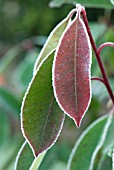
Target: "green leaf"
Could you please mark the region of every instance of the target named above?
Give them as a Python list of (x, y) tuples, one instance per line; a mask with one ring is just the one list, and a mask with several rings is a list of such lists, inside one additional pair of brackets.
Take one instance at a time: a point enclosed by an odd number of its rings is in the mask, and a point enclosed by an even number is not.
[(23, 88), (26, 89), (33, 75), (33, 71), (34, 65), (36, 58), (36, 56), (39, 54), (35, 51), (37, 50), (32, 50), (28, 52), (25, 57), (18, 65), (16, 68), (15, 73), (14, 71), (13, 78), (12, 77), (14, 84), (18, 86), (19, 89), (20, 87), (23, 91)]
[[(98, 100), (102, 101), (104, 99), (109, 97), (108, 93), (104, 85), (105, 84), (103, 84), (100, 82), (96, 81), (92, 81), (92, 93), (96, 98), (97, 96)], [(114, 91), (114, 82), (113, 84), (114, 80), (114, 79), (109, 79), (109, 81), (112, 86), (110, 87), (112, 87), (112, 91)]]
[(20, 134), (18, 137), (17, 134), (14, 138), (13, 136), (12, 139), (11, 139), (6, 142), (5, 141), (3, 146), (2, 144), (2, 147), (0, 149), (0, 170), (7, 170), (12, 163), (14, 163), (14, 161), (16, 157), (18, 151), (22, 143), (22, 139), (20, 138)]
[(4, 142), (8, 140), (11, 132), (11, 130), (9, 122), (8, 117), (4, 111), (0, 108), (0, 147), (3, 143), (4, 145)]
[(45, 151), (37, 157), (35, 159), (30, 168), (30, 170), (38, 170), (43, 159), (46, 153), (46, 151)]
[[(102, 147), (101, 153), (101, 157), (98, 165), (98, 169), (96, 170), (103, 170), (105, 164), (105, 167), (109, 166), (112, 167), (112, 163), (110, 162), (112, 162), (111, 157), (109, 159), (108, 156), (110, 154), (108, 154), (110, 150), (112, 152), (114, 145), (114, 114), (113, 117), (112, 122), (108, 130), (105, 141)], [(110, 169), (108, 168), (106, 169), (110, 170), (111, 168)]]
[(112, 169), (114, 170), (114, 148), (113, 146), (112, 157)]
[(113, 145), (114, 147), (114, 116), (113, 114), (112, 121), (112, 122), (109, 128), (107, 133), (105, 142), (104, 143), (102, 148), (102, 152), (107, 153), (108, 152), (110, 148), (112, 148)]
[[(96, 42), (105, 32), (107, 28), (107, 25), (104, 23), (93, 22), (89, 22), (90, 27), (94, 41)], [(98, 30), (100, 31), (97, 31)], [(101, 35), (101, 33), (102, 33), (102, 34)]]
[(114, 0), (110, 0), (111, 4), (114, 5)]
[(44, 157), (46, 152), (44, 152), (37, 157), (35, 158), (31, 149), (31, 148), (27, 142), (28, 141), (25, 141), (22, 146), (17, 156), (15, 164), (15, 168), (13, 169), (18, 170), (29, 170), (27, 169), (34, 170), (38, 170), (39, 167)]
[(8, 66), (12, 61), (23, 49), (18, 45), (14, 47), (7, 52), (0, 61), (0, 73), (4, 72)]
[(111, 157), (108, 156), (108, 154), (104, 154), (104, 156), (103, 154), (100, 160), (98, 165), (97, 170), (112, 170), (112, 161)]
[(35, 158), (31, 149), (28, 143), (25, 141), (20, 150), (17, 156), (15, 166), (15, 170), (28, 170), (30, 167), (32, 163)]
[(59, 42), (60, 37), (61, 37), (63, 32), (69, 23), (70, 21), (71, 14), (72, 14), (74, 10), (70, 12), (68, 16), (57, 25), (50, 34), (42, 50), (41, 51), (35, 64), (34, 71), (34, 72), (36, 71), (38, 67), (40, 62), (52, 51), (56, 48)]
[(51, 166), (49, 170), (66, 170), (66, 165), (62, 162), (58, 161), (52, 166)]
[(65, 116), (59, 107), (54, 98), (52, 84), (52, 65), (54, 57), (54, 53), (51, 53), (42, 63), (39, 67), (36, 74), (33, 78), (25, 95), (22, 106), (21, 113), (22, 116), (21, 121), (22, 130), (25, 137), (29, 142), (30, 146), (32, 147), (33, 151), (36, 156), (41, 153), (45, 150), (49, 149), (54, 143), (56, 140), (60, 132), (64, 120), (64, 116)]
[(100, 118), (90, 125), (83, 133), (80, 137), (78, 141), (77, 141), (75, 146), (71, 154), (68, 164), (68, 170), (92, 170), (93, 168), (94, 163), (96, 156), (98, 152), (101, 148), (103, 144), (106, 137), (107, 132), (112, 120), (112, 114), (108, 115), (106, 115)]
[(110, 0), (103, 0), (99, 2), (99, 0), (52, 0), (49, 5), (51, 6), (49, 7), (59, 7), (64, 4), (67, 3), (74, 4), (74, 5), (78, 3), (79, 3), (84, 6), (88, 7), (92, 7), (96, 8), (94, 7), (99, 8), (114, 8), (114, 4), (113, 6)]
[(8, 110), (9, 112), (9, 110), (14, 113), (16, 113), (15, 116), (16, 114), (19, 115), (20, 103), (18, 99), (15, 95), (16, 94), (14, 94), (7, 89), (8, 88), (0, 87), (0, 106)]

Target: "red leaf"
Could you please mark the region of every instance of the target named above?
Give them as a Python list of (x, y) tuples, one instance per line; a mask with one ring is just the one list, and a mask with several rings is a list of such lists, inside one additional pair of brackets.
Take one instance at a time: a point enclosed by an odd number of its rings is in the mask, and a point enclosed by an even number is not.
[(66, 30), (63, 35), (61, 39), (57, 50), (55, 56), (53, 68), (53, 85), (55, 97), (58, 103), (62, 110), (72, 118), (73, 118), (77, 126), (79, 127), (82, 119), (90, 103), (91, 95), (90, 73), (91, 61), (91, 55), (92, 57), (90, 42), (85, 26), (81, 18), (80, 17), (80, 12), (78, 12), (76, 17), (74, 20)]

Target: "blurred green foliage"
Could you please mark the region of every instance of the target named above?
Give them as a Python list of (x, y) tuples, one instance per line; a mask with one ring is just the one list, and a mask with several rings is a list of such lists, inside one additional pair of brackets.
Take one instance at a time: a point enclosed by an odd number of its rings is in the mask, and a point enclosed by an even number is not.
[[(23, 96), (32, 77), (34, 64), (41, 49), (46, 39), (46, 37), (55, 25), (62, 19), (66, 16), (73, 6), (74, 5), (65, 5), (60, 8), (56, 9), (51, 9), (48, 5), (50, 0), (27, 0), (29, 1), (21, 0), (1, 0), (0, 3), (0, 69), (0, 170), (12, 170), (14, 165), (15, 160), (19, 149), (24, 140), (21, 133), (20, 126), (20, 109)], [(44, 161), (41, 165), (40, 170), (65, 170), (65, 166), (68, 160), (69, 155), (76, 140), (85, 128), (98, 117), (108, 112), (106, 105), (109, 99), (109, 97), (105, 88), (101, 83), (97, 81), (93, 81), (92, 84), (93, 95), (91, 105), (85, 117), (79, 130), (75, 127), (74, 122), (67, 117), (65, 121), (65, 124), (60, 137), (56, 144), (48, 151), (44, 159)], [(101, 9), (96, 9), (88, 8), (87, 13), (90, 23), (91, 30), (97, 46), (107, 41), (111, 41), (114, 42), (114, 38), (113, 11), (109, 10)], [(114, 92), (114, 49), (111, 47), (106, 47), (102, 52), (101, 56), (105, 65), (108, 76), (112, 87)], [(99, 68), (93, 53), (92, 76), (101, 76)]]
[(62, 11), (61, 9), (50, 9), (50, 11), (48, 6), (49, 0), (26, 0), (28, 1), (22, 0), (11, 0), (13, 1), (7, 0), (1, 0), (0, 3), (0, 21), (1, 25), (0, 30), (0, 39), (1, 41), (12, 42), (18, 42), (24, 39), (34, 35), (48, 35), (54, 25), (56, 25), (58, 21), (62, 19), (62, 17), (65, 17), (70, 9), (71, 9), (72, 5), (68, 6), (66, 7), (68, 8), (62, 7)]

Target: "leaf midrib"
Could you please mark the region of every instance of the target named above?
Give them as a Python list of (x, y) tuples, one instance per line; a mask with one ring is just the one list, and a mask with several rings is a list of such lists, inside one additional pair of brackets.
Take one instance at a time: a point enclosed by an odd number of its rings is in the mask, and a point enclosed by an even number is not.
[(41, 148), (42, 143), (44, 136), (47, 124), (50, 112), (51, 109), (54, 101), (54, 96), (52, 96), (50, 100), (51, 101), (50, 104), (48, 112), (46, 118), (43, 130), (41, 138), (41, 140), (39, 148)]
[[(78, 110), (78, 106), (77, 99), (78, 98), (77, 95), (77, 81), (76, 77), (77, 77), (76, 67), (77, 61), (76, 63), (76, 58), (77, 44), (77, 29), (74, 30), (76, 30), (75, 33), (75, 42), (74, 55), (74, 89), (75, 87), (74, 91), (75, 90), (74, 94), (75, 98), (76, 110)], [(78, 23), (79, 22), (76, 22), (76, 29), (78, 26), (77, 27)], [(76, 19), (77, 19), (77, 18), (76, 17)]]

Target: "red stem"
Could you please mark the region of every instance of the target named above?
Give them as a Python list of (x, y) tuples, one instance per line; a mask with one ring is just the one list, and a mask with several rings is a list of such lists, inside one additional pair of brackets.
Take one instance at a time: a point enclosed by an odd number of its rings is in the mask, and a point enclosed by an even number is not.
[(104, 80), (98, 77), (91, 77), (91, 80), (97, 80), (101, 82), (105, 85), (105, 84)]
[(103, 48), (108, 46), (113, 47), (114, 47), (114, 43), (110, 42), (105, 42), (107, 43), (103, 43), (97, 50), (99, 54), (99, 56)]
[(82, 13), (81, 12), (83, 19), (84, 22), (89, 36), (91, 44), (93, 49), (98, 63), (103, 77), (103, 79), (105, 83), (105, 85), (109, 94), (111, 99), (112, 99), (113, 105), (114, 103), (114, 96), (108, 80), (105, 70), (104, 66), (101, 59), (100, 54), (99, 54), (96, 46), (91, 33), (88, 22), (86, 15), (86, 12), (84, 8), (83, 7), (81, 11)]

